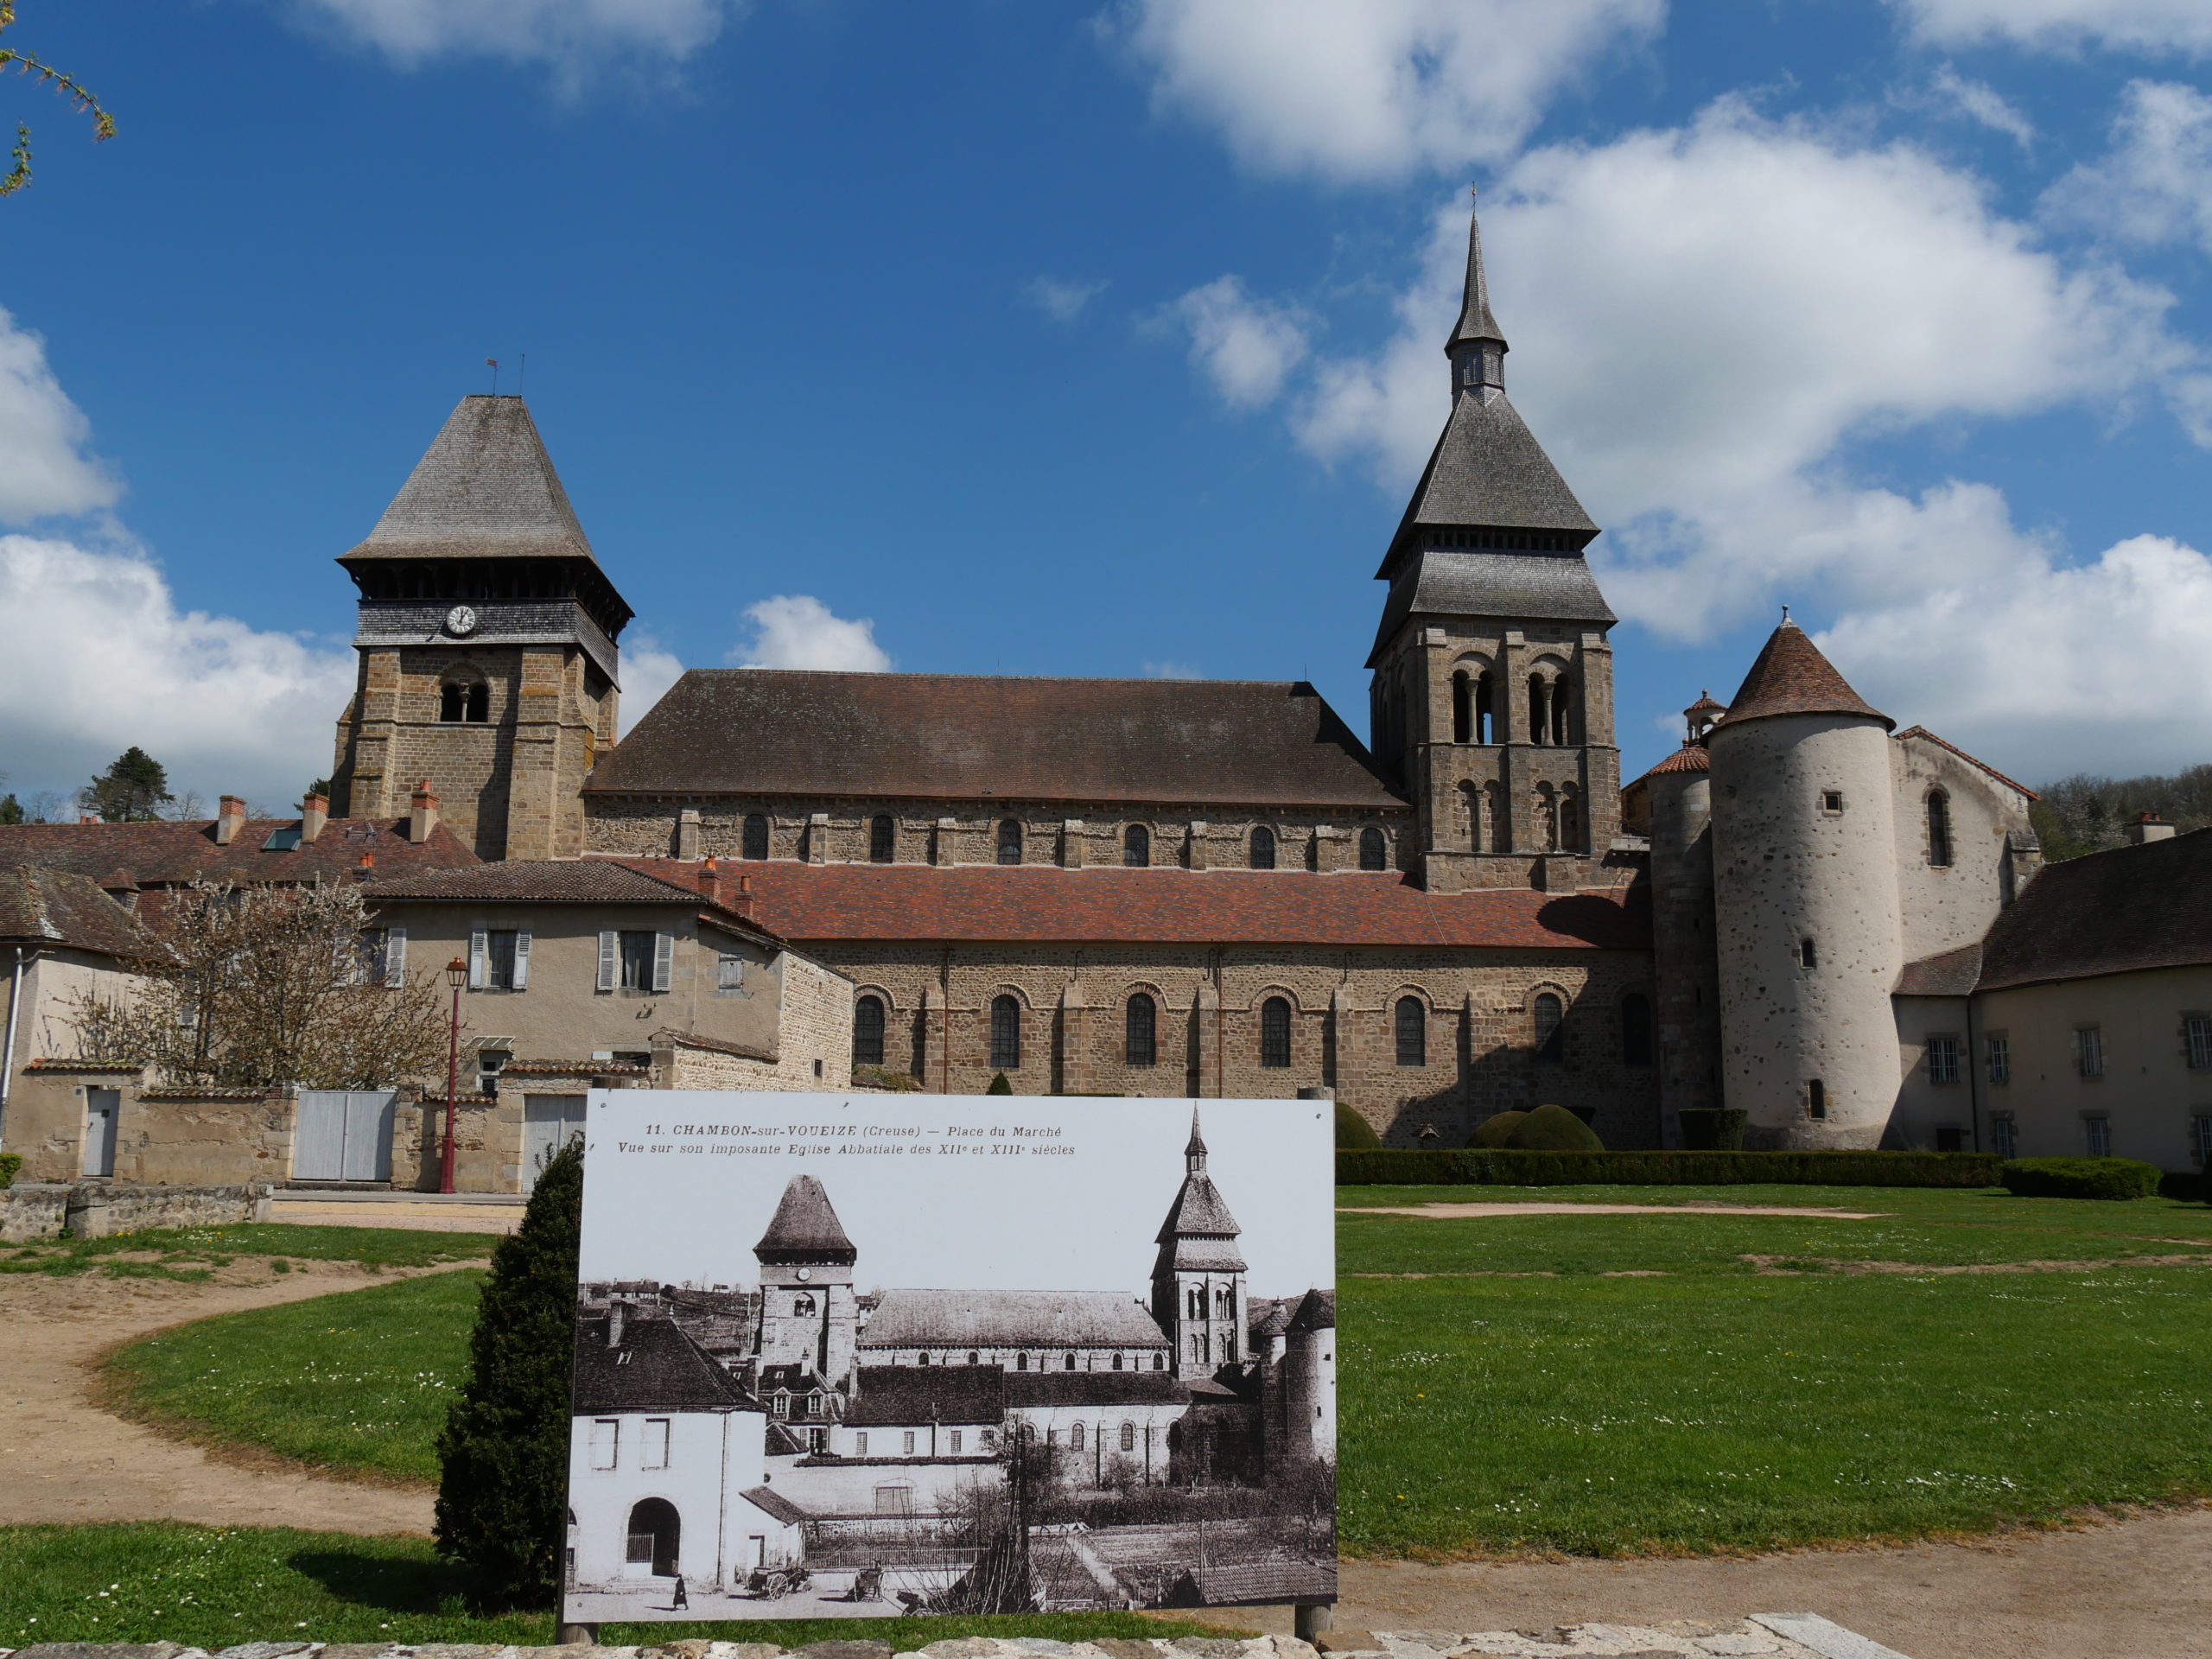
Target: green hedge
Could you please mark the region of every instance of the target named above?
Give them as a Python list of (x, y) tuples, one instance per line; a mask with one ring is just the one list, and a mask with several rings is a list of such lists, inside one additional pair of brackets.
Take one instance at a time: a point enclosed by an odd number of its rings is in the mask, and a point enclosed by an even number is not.
[(1738, 1151), (1742, 1149), (1748, 1115), (1744, 1108), (1684, 1108), (1678, 1114), (1683, 1147), (1694, 1151)]
[(1471, 1149), (1453, 1153), (1385, 1148), (1375, 1151), (1339, 1151), (1337, 1178), (1340, 1185), (1484, 1185), (1529, 1186), (1578, 1185), (1735, 1185), (1772, 1184), (1978, 1188), (1999, 1185), (2005, 1160), (1987, 1154), (1853, 1151), (1814, 1152), (1618, 1151), (1580, 1153)]
[(4, 1190), (12, 1185), (22, 1166), (22, 1158), (20, 1154), (0, 1154), (0, 1190)]
[(2146, 1162), (2119, 1158), (2046, 1157), (2009, 1160), (2003, 1165), (1999, 1178), (2012, 1195), (2094, 1199), (2127, 1200), (2152, 1196), (2159, 1192), (2164, 1172)]
[(1334, 1125), (1335, 1144), (1338, 1149), (1369, 1150), (1378, 1149), (1381, 1146), (1379, 1136), (1368, 1119), (1347, 1103), (1338, 1102), (1334, 1103)]

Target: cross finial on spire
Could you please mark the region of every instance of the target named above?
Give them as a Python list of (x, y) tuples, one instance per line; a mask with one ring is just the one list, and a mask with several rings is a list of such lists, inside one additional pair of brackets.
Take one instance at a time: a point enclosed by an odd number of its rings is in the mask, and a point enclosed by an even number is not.
[(1782, 625), (1790, 625), (1790, 606), (1785, 602), (1782, 607)]

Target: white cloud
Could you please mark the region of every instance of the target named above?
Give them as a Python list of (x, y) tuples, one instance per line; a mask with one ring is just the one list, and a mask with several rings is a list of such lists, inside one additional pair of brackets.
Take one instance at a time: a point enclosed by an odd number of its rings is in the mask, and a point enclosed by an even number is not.
[(41, 336), (20, 327), (8, 312), (0, 308), (0, 523), (22, 524), (43, 517), (81, 514), (112, 505), (120, 488), (110, 470), (86, 453), (90, 423), (62, 390), (47, 362)]
[(1226, 404), (1247, 408), (1270, 401), (1279, 394), (1289, 372), (1308, 354), (1310, 347), (1306, 320), (1295, 308), (1255, 302), (1232, 274), (1187, 292), (1161, 309), (1151, 324), (1160, 329), (1178, 328), (1189, 334), (1191, 359)]
[(1054, 321), (1065, 324), (1075, 321), (1092, 300), (1109, 285), (1106, 280), (1067, 280), (1040, 275), (1025, 287), (1022, 296), (1027, 302)]
[(729, 653), (729, 660), (745, 667), (884, 672), (893, 667), (893, 660), (874, 640), (872, 619), (846, 620), (838, 618), (817, 599), (808, 595), (779, 595), (749, 606), (743, 614), (756, 626), (753, 642)]
[(2043, 50), (2071, 51), (2088, 43), (2111, 48), (2202, 53), (2212, 49), (2212, 11), (2200, 0), (1891, 0), (1922, 40), (1955, 45), (2000, 41)]
[(2024, 149), (2032, 148), (2036, 132), (2027, 117), (1985, 82), (1960, 76), (1951, 66), (1944, 65), (1934, 76), (1930, 87), (1936, 99), (1968, 118), (2016, 141)]
[(1195, 680), (1204, 678), (1203, 673), (1196, 665), (1173, 662), (1155, 662), (1147, 661), (1141, 665), (1142, 673), (1146, 677), (1175, 680)]
[(708, 45), (740, 7), (737, 0), (290, 0), (298, 15), (366, 45), (404, 68), (442, 58), (481, 56), (551, 67), (572, 82), (607, 61), (665, 65), (679, 61)]
[(2206, 732), (2212, 729), (2212, 558), (2167, 538), (2142, 535), (2108, 549), (2094, 563), (2069, 568), (2029, 556), (1993, 581), (1942, 583), (1914, 594), (1909, 603), (1857, 611), (1818, 639), (1861, 692), (1891, 714), (1929, 727), (2012, 773), (2047, 779), (2082, 770), (2122, 777), (2203, 760)]
[(1553, 95), (1604, 52), (1654, 36), (1666, 17), (1662, 0), (1127, 0), (1116, 15), (1121, 38), (1154, 75), (1155, 107), (1188, 113), (1219, 128), (1239, 159), (1256, 168), (1344, 180), (1386, 179), (1509, 155), (1535, 126)]
[(2104, 159), (2076, 168), (2054, 185), (2044, 199), (2044, 211), (2063, 222), (2084, 224), (2120, 239), (2143, 245), (2193, 241), (2212, 255), (2212, 98), (2186, 85), (2139, 80), (2129, 85), (2113, 128), (2113, 146)]
[(208, 799), (226, 791), (275, 804), (296, 802), (309, 781), (329, 770), (336, 719), (353, 690), (356, 662), (351, 650), (321, 648), (289, 634), (259, 632), (233, 619), (181, 609), (159, 569), (138, 550), (99, 551), (64, 540), (0, 535), (0, 615), (6, 618), (5, 649), (0, 649), (0, 716), (11, 788), (73, 789), (135, 743), (166, 766), (174, 791), (194, 790)]
[(620, 648), (621, 689), (619, 702), (620, 734), (626, 735), (684, 671), (683, 664), (674, 654), (666, 650), (649, 630), (632, 626)]

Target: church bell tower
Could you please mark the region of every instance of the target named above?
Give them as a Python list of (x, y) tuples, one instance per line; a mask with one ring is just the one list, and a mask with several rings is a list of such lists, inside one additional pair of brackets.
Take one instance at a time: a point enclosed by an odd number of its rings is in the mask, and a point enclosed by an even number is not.
[(1462, 312), (1446, 345), (1453, 401), (1446, 423), (1376, 575), (1390, 585), (1370, 665), (1372, 752), (1419, 810), (1417, 871), (1429, 891), (1517, 887), (1569, 892), (1592, 874), (1618, 830), (1618, 759), (1612, 720), (1611, 655), (1606, 632), (1615, 621), (1583, 556), (1599, 531), (1504, 393), (1506, 341), (1491, 310), (1478, 223), (1471, 221)]
[(1224, 1367), (1246, 1361), (1246, 1265), (1236, 1242), (1242, 1231), (1207, 1173), (1207, 1152), (1195, 1108), (1191, 1135), (1185, 1151), (1186, 1175), (1155, 1241), (1160, 1247), (1153, 1275), (1152, 1312), (1174, 1347), (1174, 1374), (1184, 1381), (1211, 1376)]
[(598, 754), (615, 741), (620, 632), (633, 613), (598, 565), (521, 397), (466, 396), (365, 540), (339, 559), (359, 588), (357, 690), (339, 721), (332, 806), (339, 816), (394, 818), (406, 814), (411, 791), (427, 781), (452, 832), (485, 859), (572, 857), (582, 852), (582, 785)]

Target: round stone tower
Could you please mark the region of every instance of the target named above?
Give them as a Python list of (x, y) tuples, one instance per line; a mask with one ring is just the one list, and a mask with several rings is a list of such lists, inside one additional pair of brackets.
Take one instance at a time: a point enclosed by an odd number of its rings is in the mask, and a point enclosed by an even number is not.
[(1748, 1111), (1746, 1147), (1773, 1148), (1870, 1147), (1878, 1145), (1899, 1089), (1899, 1058), (1890, 997), (1902, 966), (1889, 719), (1864, 702), (1786, 613), (1707, 741), (1724, 1103)]
[(1660, 1075), (1662, 1144), (1679, 1146), (1681, 1110), (1722, 1104), (1719, 1067), (1720, 1004), (1716, 955), (1708, 733), (1723, 706), (1704, 695), (1685, 712), (1688, 731), (1683, 746), (1649, 771), (1643, 779), (1649, 805), (1656, 990), (1656, 1047)]

